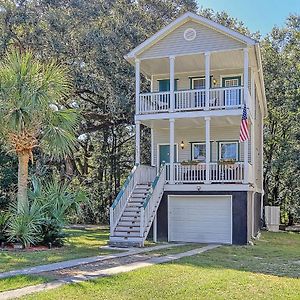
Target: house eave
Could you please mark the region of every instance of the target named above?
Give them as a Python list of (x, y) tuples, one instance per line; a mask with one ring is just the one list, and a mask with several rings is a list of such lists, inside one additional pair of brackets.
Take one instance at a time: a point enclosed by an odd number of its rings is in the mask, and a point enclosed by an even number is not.
[(160, 30), (135, 48), (126, 55), (125, 54), (124, 58), (131, 63), (137, 56), (147, 49), (153, 45), (172, 31), (181, 25), (190, 20), (200, 23), (204, 25), (220, 32), (244, 43), (248, 46), (256, 45), (257, 41), (238, 32), (234, 30), (228, 28), (222, 25), (203, 17), (190, 12), (187, 12)]

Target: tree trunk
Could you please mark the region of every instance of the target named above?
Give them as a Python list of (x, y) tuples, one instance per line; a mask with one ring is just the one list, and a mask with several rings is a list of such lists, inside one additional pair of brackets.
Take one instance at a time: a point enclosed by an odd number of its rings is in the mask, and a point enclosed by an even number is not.
[(28, 195), (27, 193), (28, 185), (28, 168), (29, 158), (30, 156), (28, 152), (23, 152), (18, 155), (19, 164), (18, 162), (18, 191), (17, 195), (18, 205), (18, 210), (26, 203)]

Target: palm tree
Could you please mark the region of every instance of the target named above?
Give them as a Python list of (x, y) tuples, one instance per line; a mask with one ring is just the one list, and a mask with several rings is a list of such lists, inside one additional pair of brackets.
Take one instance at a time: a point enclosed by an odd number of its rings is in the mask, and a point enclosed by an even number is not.
[(35, 58), (31, 52), (20, 53), (19, 51), (15, 50), (6, 55), (0, 64), (0, 130), (1, 140), (18, 156), (18, 191), (17, 195), (18, 205), (23, 205), (27, 202), (28, 170), (29, 159), (33, 162), (33, 148), (40, 147), (45, 152), (50, 154), (54, 157), (64, 157), (73, 151), (76, 142), (75, 131), (79, 121), (78, 113), (74, 110), (65, 108), (63, 104), (65, 99), (71, 91), (71, 81), (66, 68), (51, 61), (45, 65)]

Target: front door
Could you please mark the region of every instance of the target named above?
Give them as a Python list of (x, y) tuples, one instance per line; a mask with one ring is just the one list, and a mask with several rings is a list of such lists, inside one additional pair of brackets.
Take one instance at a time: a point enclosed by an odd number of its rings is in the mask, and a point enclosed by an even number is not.
[(233, 77), (224, 77), (222, 80), (222, 86), (226, 88), (224, 92), (225, 104), (225, 106), (237, 106), (241, 105), (241, 90), (239, 89), (232, 89), (230, 88), (242, 86), (241, 85), (241, 76), (237, 76)]
[[(168, 145), (159, 145), (159, 164), (161, 165), (162, 162), (169, 163), (170, 163), (170, 146)], [(175, 163), (177, 159), (177, 148), (175, 144), (174, 146), (174, 159)]]

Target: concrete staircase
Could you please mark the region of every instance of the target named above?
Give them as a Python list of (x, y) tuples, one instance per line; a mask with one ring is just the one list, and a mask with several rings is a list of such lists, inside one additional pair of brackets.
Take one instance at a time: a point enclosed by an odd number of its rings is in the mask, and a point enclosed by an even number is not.
[(141, 234), (141, 229), (140, 225), (141, 219), (141, 208), (148, 194), (151, 187), (151, 183), (147, 184), (140, 184), (136, 185), (127, 203), (115, 228), (113, 233), (110, 237), (110, 245), (121, 247), (132, 246), (143, 246), (145, 231), (147, 231), (147, 228), (143, 229), (142, 237)]

